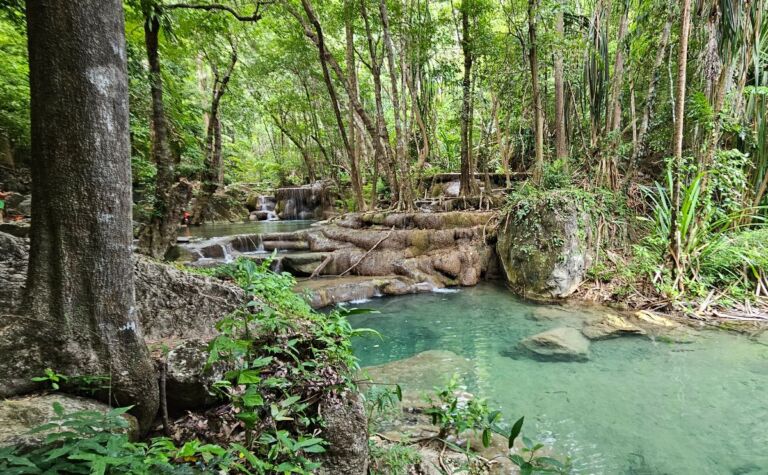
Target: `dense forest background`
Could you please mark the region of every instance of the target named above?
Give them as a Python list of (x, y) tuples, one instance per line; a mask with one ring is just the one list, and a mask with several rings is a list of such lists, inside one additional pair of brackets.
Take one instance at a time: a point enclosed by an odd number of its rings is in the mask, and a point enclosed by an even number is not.
[[(231, 183), (248, 183), (260, 189), (303, 184), (322, 178), (331, 180), (341, 191), (340, 209), (363, 210), (379, 206), (412, 210), (415, 199), (426, 194), (428, 177), (442, 172), (461, 172), (461, 196), (478, 195), (489, 173), (504, 174), (508, 189), (520, 176), (539, 189), (570, 187), (585, 190), (654, 223), (655, 253), (663, 255), (668, 247), (672, 281), (685, 274), (697, 278), (702, 245), (713, 235), (762, 222), (768, 182), (768, 50), (765, 0), (631, 1), (468, 0), (460, 1), (247, 1), (172, 3), (153, 0), (125, 1), (129, 65), (133, 180), (137, 204), (133, 218), (160, 228), (176, 221), (180, 203), (187, 203), (189, 190), (179, 186), (180, 178), (202, 182), (203, 194), (211, 195)], [(25, 164), (29, 149), (27, 65), (24, 17), (16, 0), (7, 0), (0, 26), (3, 71), (0, 77), (0, 153), (5, 163)]]

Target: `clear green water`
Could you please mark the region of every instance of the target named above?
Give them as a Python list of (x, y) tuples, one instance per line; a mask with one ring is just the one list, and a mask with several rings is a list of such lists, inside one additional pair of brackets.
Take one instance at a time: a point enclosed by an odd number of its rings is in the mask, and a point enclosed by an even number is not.
[[(533, 305), (519, 301), (500, 285), (486, 284), (451, 294), (425, 294), (373, 300), (356, 306), (376, 309), (382, 313), (351, 317), (353, 326), (377, 329), (384, 339), (364, 338), (353, 343), (363, 366), (387, 363), (433, 349), (452, 351), (469, 360), (468, 390), (487, 398), (510, 419), (526, 415), (525, 433), (553, 446), (556, 452), (571, 456), (577, 473), (612, 474), (768, 474), (768, 347), (742, 337), (722, 332), (703, 332), (690, 344), (663, 343), (635, 337), (592, 342), (588, 363), (548, 362), (505, 356), (522, 338), (558, 326), (580, 326), (585, 318), (595, 317), (591, 310)], [(439, 368), (423, 367), (401, 382), (406, 390), (427, 391)]]
[(181, 230), (179, 235), (184, 236), (199, 237), (207, 239), (209, 238), (229, 236), (240, 234), (259, 234), (277, 232), (290, 232), (305, 229), (311, 226), (314, 221), (308, 220), (281, 220), (279, 221), (259, 221), (239, 223), (205, 224), (197, 226), (190, 226)]

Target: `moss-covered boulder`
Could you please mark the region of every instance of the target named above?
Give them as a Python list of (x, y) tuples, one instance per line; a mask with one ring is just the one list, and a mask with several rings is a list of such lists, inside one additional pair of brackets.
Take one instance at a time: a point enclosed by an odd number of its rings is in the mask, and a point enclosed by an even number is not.
[(552, 190), (531, 195), (513, 204), (502, 217), (498, 231), (497, 251), (509, 284), (516, 293), (533, 299), (555, 299), (567, 297), (574, 292), (582, 281), (592, 261), (592, 253), (590, 248), (591, 224), (590, 213), (576, 191)]

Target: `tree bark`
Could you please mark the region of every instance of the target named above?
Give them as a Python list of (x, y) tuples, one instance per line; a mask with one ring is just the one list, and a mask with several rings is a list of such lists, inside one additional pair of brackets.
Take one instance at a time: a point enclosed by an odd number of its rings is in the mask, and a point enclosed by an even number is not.
[(152, 108), (151, 127), (151, 157), (156, 166), (155, 191), (153, 211), (150, 221), (143, 226), (139, 233), (139, 251), (156, 259), (163, 259), (170, 247), (175, 244), (182, 213), (191, 196), (191, 188), (187, 182), (183, 181), (175, 184), (174, 160), (169, 146), (168, 127), (163, 105), (163, 89), (159, 51), (159, 32), (161, 28), (158, 11), (145, 11), (144, 31), (146, 49), (149, 67), (149, 78)]
[[(565, 120), (565, 113), (564, 70), (563, 55), (561, 51), (564, 45), (556, 49), (554, 56), (555, 105), (555, 125), (556, 159), (566, 159), (569, 155), (568, 151)], [(556, 14), (556, 28), (557, 36), (559, 41), (564, 41), (564, 15), (562, 9), (562, 4)]]
[(402, 209), (413, 209), (413, 192), (408, 161), (406, 155), (405, 139), (402, 122), (406, 117), (402, 114), (398, 84), (398, 74), (395, 65), (393, 44), (390, 33), (388, 12), (385, 0), (380, 0), (379, 5), (383, 37), (390, 76), (392, 105), (396, 143), (395, 161), (399, 170), (400, 198), (397, 206)]
[(540, 183), (542, 176), (544, 160), (544, 147), (543, 143), (544, 127), (544, 118), (538, 74), (537, 41), (536, 22), (536, 18), (538, 7), (538, 0), (528, 0), (528, 24), (529, 48), (528, 48), (530, 68), (532, 83), (532, 103), (534, 111), (535, 155), (535, 161), (533, 169), (532, 177), (535, 183)]
[[(363, 185), (360, 169), (360, 147), (358, 131), (355, 121), (355, 113), (353, 108), (349, 106), (349, 141), (351, 154), (349, 158), (350, 162), (350, 179), (356, 202), (357, 210), (363, 212), (366, 208), (366, 203), (364, 198), (362, 189)], [(350, 0), (345, 0), (345, 28), (346, 50), (346, 59), (350, 89), (350, 93), (358, 97), (358, 84), (355, 57), (354, 44), (354, 27), (353, 23), (354, 1)]]
[(472, 89), (471, 78), (473, 62), (473, 57), (469, 19), (469, 0), (463, 0), (461, 6), (461, 46), (463, 54), (464, 68), (462, 82), (462, 106), (460, 120), (460, 192), (461, 197), (472, 195), (474, 182), (470, 159), (470, 129), (472, 121), (471, 112), (471, 93)]
[(122, 3), (117, 0), (82, 0), (75, 2), (49, 2), (29, 0), (27, 4), (31, 98), (33, 201), (30, 262), (26, 289), (27, 307), (35, 324), (31, 329), (46, 346), (42, 358), (59, 372), (72, 375), (105, 375), (111, 377), (111, 403), (122, 406), (131, 405), (142, 429), (147, 430), (158, 410), (158, 388), (154, 368), (142, 335), (135, 307), (132, 258), (131, 181), (127, 62)]
[(678, 218), (681, 202), (681, 178), (683, 143), (684, 127), (684, 117), (687, 71), (687, 63), (688, 43), (691, 19), (691, 0), (683, 0), (679, 44), (678, 70), (676, 91), (675, 114), (676, 119), (674, 124), (672, 169), (673, 183), (670, 224), (670, 253), (672, 278), (679, 289), (683, 290), (683, 271), (681, 251), (681, 237), (678, 222)]
[(647, 138), (651, 114), (652, 114), (656, 98), (658, 85), (660, 81), (661, 73), (661, 67), (665, 57), (671, 31), (672, 21), (672, 15), (669, 14), (665, 23), (660, 37), (646, 96), (646, 100), (638, 133), (637, 143), (633, 150), (633, 154), (630, 160), (629, 168), (626, 175), (626, 181), (629, 182), (633, 175), (638, 160), (645, 155), (647, 146)]

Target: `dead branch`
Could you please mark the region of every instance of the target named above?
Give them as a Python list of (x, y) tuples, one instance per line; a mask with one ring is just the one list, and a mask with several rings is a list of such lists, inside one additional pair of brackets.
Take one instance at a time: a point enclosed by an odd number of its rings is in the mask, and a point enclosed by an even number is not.
[(393, 226), (387, 235), (383, 237), (372, 247), (362, 256), (349, 268), (339, 275), (340, 277), (345, 275), (355, 268), (374, 250), (385, 240), (390, 237), (394, 230), (395, 230), (395, 226)]

